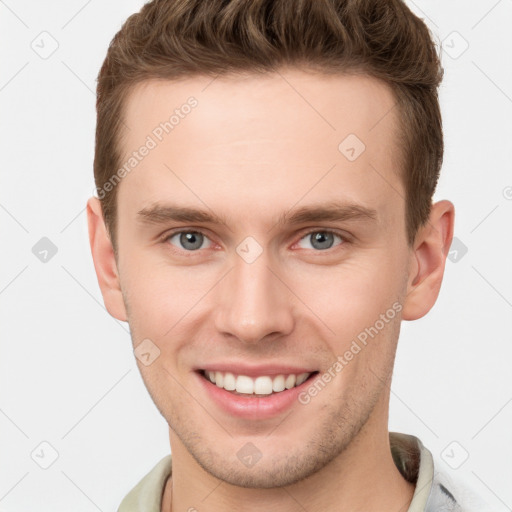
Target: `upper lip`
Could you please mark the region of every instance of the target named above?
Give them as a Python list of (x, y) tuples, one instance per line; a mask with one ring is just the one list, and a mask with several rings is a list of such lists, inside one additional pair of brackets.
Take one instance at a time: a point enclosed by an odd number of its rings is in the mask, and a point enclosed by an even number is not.
[(265, 376), (271, 376), (307, 373), (312, 373), (318, 370), (308, 367), (304, 367), (292, 365), (263, 364), (255, 365), (249, 365), (239, 362), (234, 362), (232, 363), (209, 363), (197, 368), (197, 371), (205, 370), (214, 372), (217, 371), (224, 373), (229, 372), (238, 375), (245, 375), (250, 377)]

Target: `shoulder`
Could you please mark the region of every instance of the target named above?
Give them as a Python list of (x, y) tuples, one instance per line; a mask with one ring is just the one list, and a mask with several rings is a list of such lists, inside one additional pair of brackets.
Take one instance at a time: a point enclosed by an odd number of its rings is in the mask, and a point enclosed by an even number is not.
[(405, 479), (415, 484), (415, 491), (408, 512), (490, 512), (489, 507), (483, 500), (459, 480), (455, 478), (447, 472), (440, 470), (442, 466), (438, 460), (434, 458), (429, 449), (425, 447), (420, 439), (412, 435), (394, 432), (390, 432), (390, 444), (393, 458), (397, 467)]
[(425, 512), (490, 512), (490, 508), (483, 500), (461, 481), (449, 475), (445, 472), (439, 471), (435, 468), (431, 490)]
[(162, 496), (166, 481), (171, 474), (171, 455), (167, 455), (156, 464), (150, 472), (146, 474), (132, 490), (125, 497), (118, 508), (118, 512), (160, 512)]

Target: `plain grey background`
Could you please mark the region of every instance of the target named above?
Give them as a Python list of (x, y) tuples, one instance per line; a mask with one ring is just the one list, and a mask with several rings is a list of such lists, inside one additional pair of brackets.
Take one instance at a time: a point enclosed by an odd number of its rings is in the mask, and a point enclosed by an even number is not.
[[(95, 122), (95, 80), (110, 41), (128, 15), (139, 10), (143, 2), (83, 0), (45, 2), (0, 0), (0, 68), (1, 154), (0, 221), (2, 236), (0, 287), (1, 354), (0, 361), (0, 511), (9, 512), (25, 510), (90, 512), (115, 510), (126, 493), (169, 450), (167, 425), (149, 398), (135, 364), (127, 325), (113, 320), (104, 309), (88, 246), (85, 205), (94, 188), (92, 169)], [(448, 260), (441, 295), (432, 311), (420, 321), (403, 323), (392, 389), (389, 429), (417, 435), (432, 452), (440, 469), (477, 492), (497, 512), (512, 510), (512, 382), (510, 364), (512, 357), (512, 171), (512, 1), (416, 1), (407, 3), (426, 22), (441, 45), (445, 77), (441, 90), (446, 150), (442, 174), (435, 199), (450, 199), (456, 206), (455, 241)]]

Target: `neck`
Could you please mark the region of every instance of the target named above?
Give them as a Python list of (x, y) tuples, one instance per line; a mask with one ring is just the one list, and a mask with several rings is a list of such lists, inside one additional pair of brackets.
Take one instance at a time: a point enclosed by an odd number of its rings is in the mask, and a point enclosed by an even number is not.
[[(222, 481), (209, 474), (196, 462), (176, 435), (171, 430), (172, 476), (166, 483), (162, 504), (162, 512), (174, 512), (178, 510), (207, 510), (211, 512), (221, 512), (229, 510), (259, 511), (263, 509), (275, 512), (294, 512), (298, 508), (314, 512), (355, 511), (375, 512), (385, 510), (407, 512), (413, 496), (415, 486), (405, 480), (396, 467), (391, 454), (387, 424), (387, 411), (379, 411), (377, 406), (368, 421), (341, 454), (320, 470), (304, 480), (282, 488), (243, 488)], [(386, 422), (377, 420), (384, 417)]]

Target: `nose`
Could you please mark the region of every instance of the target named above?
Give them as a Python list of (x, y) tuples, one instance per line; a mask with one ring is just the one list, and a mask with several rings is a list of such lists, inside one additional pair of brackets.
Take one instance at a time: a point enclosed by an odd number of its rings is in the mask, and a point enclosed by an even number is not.
[(279, 274), (277, 265), (271, 261), (268, 251), (264, 250), (254, 262), (248, 262), (237, 254), (234, 255), (234, 267), (216, 289), (215, 326), (218, 332), (225, 336), (231, 335), (244, 344), (257, 344), (269, 338), (275, 339), (288, 334), (293, 330), (294, 323), (293, 308), (293, 295), (287, 286), (286, 282)]

